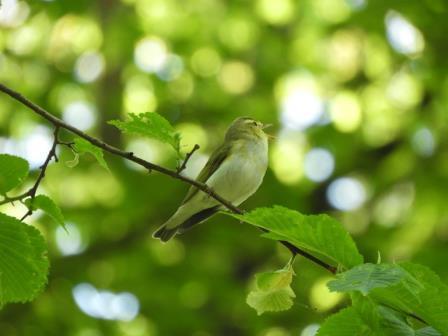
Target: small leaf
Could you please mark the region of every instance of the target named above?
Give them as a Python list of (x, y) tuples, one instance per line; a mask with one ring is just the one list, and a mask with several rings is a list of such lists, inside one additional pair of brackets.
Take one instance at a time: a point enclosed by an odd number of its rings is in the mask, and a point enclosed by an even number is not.
[(64, 163), (70, 168), (73, 168), (77, 166), (79, 162), (79, 154), (75, 152), (74, 155), (74, 156), (73, 160), (69, 160)]
[[(89, 153), (93, 155), (101, 166), (108, 170), (109, 170), (108, 166), (104, 158), (102, 149), (97, 147), (93, 145), (89, 142), (84, 139), (80, 138), (75, 138), (74, 141), (74, 147), (77, 152), (81, 155), (85, 153)], [(77, 157), (75, 156), (73, 163), (77, 164)]]
[(394, 264), (375, 264), (367, 263), (355, 267), (343, 273), (338, 274), (335, 280), (330, 281), (328, 284), (330, 291), (346, 292), (353, 291), (358, 291), (365, 295), (367, 295), (373, 288), (388, 287), (394, 285), (400, 282), (406, 283), (407, 286), (414, 295), (417, 295), (422, 286), (418, 281), (402, 268), (398, 265)]
[(29, 165), (27, 161), (19, 157), (6, 154), (0, 154), (0, 194), (4, 194), (15, 187), (21, 184), (25, 180), (28, 175), (29, 169)]
[(250, 292), (246, 300), (247, 304), (256, 310), (259, 316), (265, 312), (274, 312), (287, 310), (294, 304), (292, 299), (296, 296), (289, 286), (287, 287), (274, 290), (270, 291), (254, 291)]
[(114, 120), (109, 121), (109, 124), (113, 125), (125, 133), (142, 136), (157, 140), (170, 145), (175, 150), (179, 157), (181, 157), (180, 150), (180, 134), (176, 132), (174, 128), (167, 120), (157, 113), (150, 113), (132, 114), (129, 114), (129, 120), (124, 121)]
[(363, 262), (363, 258), (359, 253), (354, 242), (348, 233), (338, 221), (326, 215), (304, 215), (296, 211), (280, 206), (275, 206), (272, 208), (258, 208), (250, 212), (240, 215), (225, 213), (226, 214), (248, 223), (265, 229), (271, 232), (262, 235), (265, 237), (276, 240), (285, 240), (298, 247), (306, 250), (314, 255), (325, 257), (343, 266), (348, 269)]
[(294, 293), (290, 286), (293, 275), (292, 269), (283, 269), (278, 271), (261, 273), (256, 275), (256, 289), (250, 292), (246, 300), (247, 304), (256, 310), (259, 316), (260, 315), (265, 312), (270, 311), (275, 312), (289, 309), (293, 304)]
[(33, 198), (28, 198), (24, 201), (26, 205), (30, 210), (34, 210), (39, 209), (43, 211), (48, 215), (55, 221), (63, 227), (64, 227), (64, 218), (62, 213), (59, 207), (55, 203), (52, 199), (47, 196), (43, 195), (38, 195)]
[(46, 284), (49, 265), (46, 253), (47, 251), (44, 239), (38, 230), (31, 226), (23, 223), (17, 219), (0, 213), (0, 306), (9, 302), (23, 302), (33, 300)]

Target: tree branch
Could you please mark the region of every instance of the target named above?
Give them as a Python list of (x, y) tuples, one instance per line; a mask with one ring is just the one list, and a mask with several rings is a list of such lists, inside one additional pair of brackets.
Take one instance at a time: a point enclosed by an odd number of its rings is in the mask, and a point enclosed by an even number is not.
[[(136, 156), (131, 152), (125, 152), (102, 141), (89, 135), (57, 118), (41, 107), (32, 102), (17, 92), (0, 83), (0, 90), (27, 107), (54, 125), (56, 129), (62, 128), (88, 141), (95, 146), (105, 151), (130, 161), (134, 162), (150, 171), (155, 171), (171, 177), (194, 186), (216, 200), (232, 212), (238, 214), (243, 214), (243, 210), (233, 205), (233, 204), (216, 193), (204, 183), (195, 180), (182, 175), (177, 171), (171, 170), (161, 166), (152, 163)], [(284, 246), (290, 250), (293, 255), (299, 254), (308, 259), (321, 266), (331, 273), (336, 273), (336, 267), (328, 264), (286, 241), (280, 241)]]
[(179, 174), (185, 169), (188, 162), (191, 157), (195, 151), (199, 149), (201, 147), (197, 144), (196, 143), (192, 150), (188, 153), (187, 153), (185, 158), (182, 163), (177, 170), (178, 175)]

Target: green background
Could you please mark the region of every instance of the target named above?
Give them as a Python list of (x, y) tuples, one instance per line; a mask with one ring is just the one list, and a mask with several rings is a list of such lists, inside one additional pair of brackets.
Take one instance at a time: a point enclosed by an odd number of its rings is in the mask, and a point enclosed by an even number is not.
[[(246, 209), (279, 204), (308, 214), (326, 212), (341, 220), (368, 261), (410, 260), (427, 265), (447, 281), (448, 213), (446, 203), (448, 183), (447, 114), (448, 93), (447, 62), (448, 5), (444, 1), (320, 0), (233, 1), (193, 0), (4, 1), (0, 14), (0, 81), (76, 126), (120, 148), (128, 148), (148, 160), (174, 169), (176, 162), (175, 154), (168, 145), (122, 135), (106, 121), (125, 117), (127, 113), (159, 112), (183, 134), (183, 151), (188, 151), (197, 142), (202, 148), (194, 154), (186, 173), (193, 176), (220, 142), (228, 124), (238, 116), (249, 116), (273, 125), (269, 167), (263, 184), (257, 193), (242, 205)], [(70, 230), (68, 237), (45, 216), (35, 215), (28, 220), (39, 228), (49, 243), (51, 267), (47, 289), (32, 303), (7, 305), (0, 312), (0, 335), (217, 335), (312, 336), (313, 325), (322, 323), (325, 317), (343, 307), (349, 298), (328, 293), (325, 286), (330, 274), (300, 257), (296, 262), (293, 286), (297, 296), (292, 310), (259, 316), (244, 302), (256, 272), (282, 268), (290, 254), (280, 245), (260, 237), (258, 230), (221, 215), (164, 245), (151, 238), (151, 232), (174, 212), (188, 186), (154, 172), (150, 174), (106, 154), (111, 173), (97, 164), (91, 156), (83, 155), (75, 169), (67, 166), (75, 155), (63, 148), (59, 164), (51, 164), (40, 191), (48, 194), (61, 206)], [(0, 98), (0, 150), (29, 159), (35, 169), (44, 159), (52, 139), (50, 125), (3, 94)], [(139, 300), (139, 313), (131, 322), (92, 317), (79, 310), (72, 292), (79, 283), (89, 283), (99, 291), (130, 292)], [(329, 160), (307, 168), (304, 163), (310, 151), (323, 147), (334, 159), (334, 169), (324, 181), (313, 181), (310, 176)], [(355, 183), (355, 189), (338, 189), (337, 198), (355, 205), (344, 211), (327, 197), (330, 184), (342, 176)], [(22, 206), (2, 206), (3, 212), (20, 217), (26, 211)], [(78, 254), (66, 255), (69, 247)]]

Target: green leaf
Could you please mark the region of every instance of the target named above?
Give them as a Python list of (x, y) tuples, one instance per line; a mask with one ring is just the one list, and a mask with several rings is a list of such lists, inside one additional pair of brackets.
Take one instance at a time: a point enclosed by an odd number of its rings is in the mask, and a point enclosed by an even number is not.
[(256, 275), (256, 289), (250, 292), (246, 300), (247, 304), (256, 310), (259, 315), (269, 311), (273, 312), (287, 310), (294, 304), (292, 299), (296, 296), (290, 286), (292, 281), (293, 273), (291, 269), (283, 269), (278, 271), (261, 273)]
[(433, 328), (431, 327), (424, 327), (426, 328), (422, 328), (416, 331), (415, 335), (418, 336), (442, 336), (442, 334), (441, 334)]
[(426, 332), (428, 336), (440, 336), (440, 334), (432, 328), (430, 327), (418, 330), (414, 330), (411, 326), (408, 321), (411, 317), (407, 317), (404, 313), (396, 311), (388, 307), (383, 306), (376, 303), (368, 296), (363, 296), (358, 293), (351, 294), (353, 306), (366, 325), (367, 325), (379, 335), (384, 336), (412, 336), (425, 335)]
[(280, 206), (275, 206), (272, 208), (258, 208), (242, 215), (228, 214), (238, 219), (270, 231), (262, 236), (276, 240), (285, 240), (300, 248), (302, 248), (315, 255), (321, 255), (343, 266), (347, 269), (362, 263), (364, 258), (359, 254), (355, 243), (339, 222), (332, 218), (326, 215), (304, 215), (296, 211)]
[(317, 336), (369, 336), (378, 335), (367, 325), (366, 325), (355, 309), (352, 307), (344, 309), (333, 315), (327, 318), (318, 331)]
[(29, 169), (29, 165), (27, 161), (19, 157), (6, 154), (0, 154), (0, 194), (4, 194), (15, 187), (21, 184), (25, 180), (28, 175)]
[(180, 157), (180, 134), (176, 132), (172, 125), (167, 120), (157, 113), (148, 113), (134, 114), (130, 113), (128, 121), (113, 120), (109, 121), (109, 124), (113, 125), (125, 133), (142, 136), (157, 140), (170, 145)]
[(26, 206), (31, 210), (39, 209), (43, 211), (64, 228), (64, 218), (62, 213), (59, 207), (55, 203), (52, 199), (47, 196), (43, 195), (38, 195), (33, 198), (28, 198), (24, 201)]
[(442, 334), (448, 334), (448, 286), (442, 282), (438, 276), (427, 267), (420, 265), (407, 262), (399, 265), (422, 285), (422, 289), (418, 293), (417, 298), (409, 289), (407, 282), (401, 282), (386, 288), (375, 288), (370, 294), (376, 301), (386, 305), (417, 316), (421, 318)]
[[(101, 166), (108, 170), (109, 170), (108, 166), (104, 158), (102, 149), (97, 147), (93, 145), (89, 142), (84, 139), (80, 138), (75, 138), (74, 141), (74, 147), (77, 152), (77, 153), (81, 155), (85, 153), (89, 153), (93, 155)], [(74, 166), (78, 163), (78, 159), (76, 155), (75, 156), (75, 160), (72, 162), (76, 163), (72, 166)], [(68, 163), (71, 164), (73, 163)]]
[(422, 285), (418, 283), (418, 281), (397, 264), (375, 264), (367, 263), (355, 267), (345, 272), (338, 274), (335, 280), (330, 281), (328, 284), (330, 291), (346, 292), (353, 291), (358, 291), (365, 295), (367, 295), (373, 288), (387, 287), (402, 282), (415, 296), (422, 289)]
[(43, 288), (46, 283), (49, 265), (47, 257), (47, 252), (45, 242), (39, 231), (33, 227), (25, 224), (13, 217), (0, 213), (0, 306), (9, 302), (23, 302), (33, 300)]

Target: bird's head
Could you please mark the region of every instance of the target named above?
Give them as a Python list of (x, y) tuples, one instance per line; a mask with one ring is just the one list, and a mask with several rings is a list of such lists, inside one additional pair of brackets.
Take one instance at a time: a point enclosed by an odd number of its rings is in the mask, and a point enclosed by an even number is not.
[(229, 127), (226, 133), (226, 141), (238, 140), (242, 139), (251, 140), (264, 139), (270, 137), (263, 130), (270, 125), (266, 125), (249, 117), (241, 117), (236, 119), (235, 119)]

